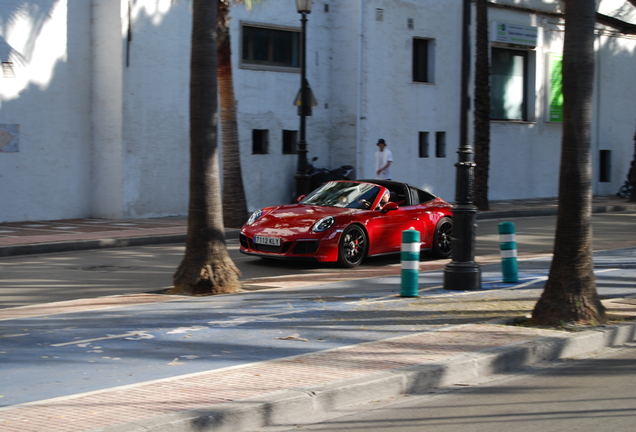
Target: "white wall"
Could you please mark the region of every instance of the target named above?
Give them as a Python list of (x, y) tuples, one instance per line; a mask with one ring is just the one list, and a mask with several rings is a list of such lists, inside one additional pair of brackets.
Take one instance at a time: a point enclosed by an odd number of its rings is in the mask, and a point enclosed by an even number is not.
[[(186, 214), (188, 199), (189, 144), (188, 107), (191, 12), (189, 1), (134, 0), (129, 22), (128, 0), (32, 0), (30, 10), (23, 0), (3, 0), (0, 13), (0, 60), (14, 62), (16, 78), (0, 78), (0, 124), (20, 124), (20, 152), (0, 154), (0, 222), (91, 217), (148, 217)], [(377, 138), (384, 138), (395, 155), (394, 178), (423, 187), (449, 200), (454, 201), (456, 150), (459, 144), (459, 95), (461, 64), (461, 0), (317, 0), (308, 18), (307, 77), (318, 102), (307, 122), (308, 158), (320, 157), (316, 164), (332, 168), (345, 164), (355, 165), (357, 178), (372, 177)], [(299, 118), (292, 102), (300, 86), (300, 73), (241, 69), (240, 22), (249, 22), (300, 28), (300, 17), (292, 0), (259, 2), (251, 12), (241, 5), (232, 5), (231, 24), (235, 91), (238, 105), (239, 140), (249, 210), (291, 201), (298, 156), (282, 154), (282, 129), (299, 130)], [(490, 196), (492, 200), (557, 196), (561, 124), (546, 122), (547, 54), (561, 51), (563, 28), (558, 18), (490, 7), (490, 20), (539, 26), (543, 36), (531, 54), (535, 67), (530, 88), (531, 108), (530, 122), (491, 122)], [(592, 142), (595, 194), (613, 194), (624, 179), (633, 150), (636, 104), (634, 77), (636, 38), (599, 30)], [(435, 54), (433, 83), (413, 83), (411, 75), (412, 38), (432, 38)], [(599, 11), (636, 21), (636, 10), (621, 0), (602, 0)], [(598, 183), (598, 151), (612, 150), (612, 182)], [(269, 129), (269, 154), (252, 155), (252, 129)], [(560, 1), (522, 0), (513, 4), (559, 12)], [(435, 132), (446, 132), (446, 158), (434, 157)], [(418, 158), (418, 132), (429, 132), (430, 157)], [(383, 9), (383, 21), (376, 21), (376, 9)], [(130, 26), (133, 40), (126, 41)], [(415, 28), (406, 25), (411, 18)]]
[[(133, 2), (132, 17), (132, 40), (130, 44), (129, 63), (126, 67), (126, 43), (127, 25), (123, 27), (122, 42), (123, 109), (122, 154), (124, 176), (122, 212), (128, 217), (149, 217), (186, 214), (188, 202), (189, 151), (189, 88), (190, 66), (191, 12), (189, 2), (178, 2), (146, 0)], [(122, 9), (127, 13), (127, 7)]]
[[(613, 195), (626, 179), (630, 164), (634, 156), (634, 135), (636, 128), (636, 77), (634, 73), (636, 44), (636, 38), (619, 38), (611, 34), (605, 34), (598, 37), (597, 42), (599, 49), (597, 53), (594, 110), (594, 115), (592, 123), (592, 155), (594, 162), (594, 194), (601, 195)], [(599, 150), (611, 150), (611, 182), (599, 182)]]
[(90, 175), (91, 165), (91, 131), (89, 111), (90, 91), (89, 46), (86, 42), (90, 33), (90, 3), (82, 0), (40, 0), (37, 7), (27, 11), (22, 0), (6, 0), (2, 6), (0, 36), (2, 61), (14, 62), (15, 78), (0, 78), (0, 123), (20, 124), (20, 145), (18, 153), (0, 153), (0, 222), (9, 221), (55, 219), (90, 216)]

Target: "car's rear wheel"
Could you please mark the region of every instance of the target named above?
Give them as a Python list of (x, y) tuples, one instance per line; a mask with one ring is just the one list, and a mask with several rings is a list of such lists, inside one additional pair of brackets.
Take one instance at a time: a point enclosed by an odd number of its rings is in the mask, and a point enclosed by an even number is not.
[(366, 255), (368, 246), (368, 241), (366, 233), (360, 225), (351, 225), (344, 230), (340, 240), (339, 247), (338, 264), (343, 267), (350, 268), (358, 266), (362, 261)]
[(435, 230), (433, 242), (433, 255), (437, 258), (449, 258), (452, 252), (452, 244), (451, 239), (453, 227), (453, 223), (452, 219), (448, 217), (443, 217), (438, 223)]

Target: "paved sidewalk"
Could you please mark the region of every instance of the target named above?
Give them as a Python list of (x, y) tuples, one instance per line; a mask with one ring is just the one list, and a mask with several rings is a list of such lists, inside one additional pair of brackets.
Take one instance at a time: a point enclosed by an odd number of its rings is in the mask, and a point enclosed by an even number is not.
[[(3, 432), (148, 431), (256, 431), (271, 425), (289, 426), (318, 419), (323, 415), (350, 408), (354, 405), (405, 394), (418, 394), (435, 387), (463, 385), (466, 381), (496, 373), (502, 373), (545, 361), (583, 356), (608, 347), (620, 345), (635, 339), (636, 323), (632, 322), (577, 332), (570, 332), (486, 323), (444, 326), (433, 331), (415, 332), (397, 337), (253, 363), (200, 372), (147, 382), (0, 408), (0, 428)], [(620, 299), (605, 303), (613, 316), (636, 316), (636, 301)], [(304, 343), (300, 339), (290, 336), (290, 343)]]
[[(112, 247), (137, 246), (152, 244), (160, 244), (185, 242), (187, 227), (187, 217), (169, 217), (163, 218), (111, 220), (101, 219), (81, 219), (50, 221), (0, 223), (0, 257), (6, 256), (82, 250)], [(482, 220), (526, 216), (543, 216), (557, 214), (557, 198), (502, 201), (491, 202), (491, 210), (478, 213), (477, 218)], [(626, 199), (615, 196), (598, 196), (593, 199), (593, 212), (602, 212), (636, 210), (636, 203), (628, 203)], [(227, 238), (238, 238), (238, 229), (227, 229), (226, 234)]]

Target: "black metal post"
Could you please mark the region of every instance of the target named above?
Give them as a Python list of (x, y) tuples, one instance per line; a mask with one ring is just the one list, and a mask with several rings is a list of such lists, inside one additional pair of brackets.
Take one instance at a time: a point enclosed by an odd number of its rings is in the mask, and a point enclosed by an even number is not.
[(295, 175), (296, 185), (296, 196), (307, 195), (310, 191), (310, 181), (308, 173), (307, 156), (306, 129), (306, 117), (309, 104), (308, 97), (308, 87), (306, 77), (306, 26), (307, 20), (305, 11), (301, 15), (302, 30), (301, 39), (301, 106), (299, 107), (300, 123), (299, 139), (297, 143), (297, 152), (298, 156), (297, 171)]
[(477, 290), (481, 288), (481, 271), (479, 265), (474, 261), (475, 239), (475, 217), (478, 209), (472, 204), (474, 171), (473, 152), (468, 136), (468, 127), (470, 108), (470, 94), (469, 90), (470, 72), (470, 19), (471, 0), (463, 0), (463, 28), (461, 93), (460, 134), (460, 145), (458, 151), (458, 160), (456, 174), (456, 203), (452, 210), (454, 219), (452, 240), (453, 244), (452, 261), (446, 267), (444, 271), (444, 288), (448, 290)]

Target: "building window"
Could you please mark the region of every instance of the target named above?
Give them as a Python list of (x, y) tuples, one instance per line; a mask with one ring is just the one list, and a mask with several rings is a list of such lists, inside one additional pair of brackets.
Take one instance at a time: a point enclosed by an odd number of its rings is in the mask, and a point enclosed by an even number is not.
[(599, 182), (611, 182), (611, 150), (600, 150), (599, 171)]
[(300, 31), (293, 29), (286, 29), (254, 26), (252, 25), (242, 25), (242, 67), (264, 69), (279, 68), (289, 68), (297, 70), (300, 64)]
[(2, 66), (3, 76), (5, 78), (15, 78), (14, 67), (12, 62), (2, 62)]
[(252, 132), (252, 154), (268, 154), (268, 140), (269, 130), (264, 130), (254, 129)]
[(422, 158), (428, 158), (429, 156), (429, 133), (427, 132), (419, 132), (419, 157)]
[(446, 156), (446, 133), (444, 132), (436, 132), (436, 157), (439, 158), (445, 158)]
[(283, 130), (283, 134), (282, 151), (283, 154), (297, 154), (297, 131), (293, 130)]
[(424, 82), (429, 83), (433, 82), (433, 44), (431, 39), (413, 38), (413, 82)]
[(499, 48), (492, 48), (491, 72), (491, 119), (496, 120), (527, 120), (527, 92), (528, 56), (526, 51), (515, 50)]

